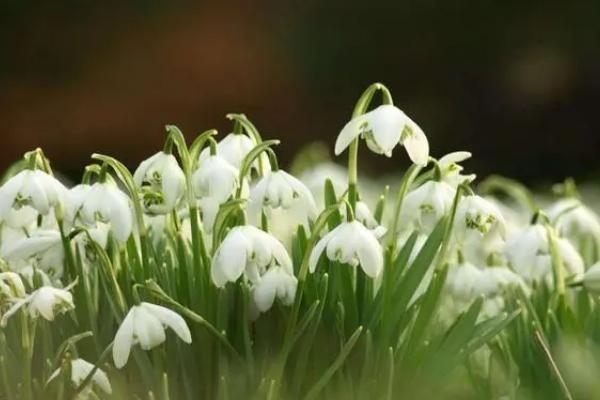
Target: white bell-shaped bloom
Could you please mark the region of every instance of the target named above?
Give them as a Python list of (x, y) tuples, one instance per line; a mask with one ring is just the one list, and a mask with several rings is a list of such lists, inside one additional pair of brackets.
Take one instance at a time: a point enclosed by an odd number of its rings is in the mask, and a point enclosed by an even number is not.
[(146, 212), (153, 214), (165, 214), (169, 213), (175, 209), (185, 190), (185, 175), (179, 164), (174, 156), (161, 151), (155, 154), (141, 163), (133, 175), (134, 183), (141, 189), (143, 202)]
[(266, 173), (250, 191), (250, 203), (251, 207), (264, 207), (289, 209), (293, 207), (298, 207), (306, 212), (306, 214), (309, 218), (313, 218), (316, 213), (316, 205), (312, 194), (308, 188), (298, 179), (283, 170), (279, 170)]
[(482, 269), (481, 281), (481, 288), (483, 293), (488, 296), (502, 295), (507, 288), (521, 288), (525, 294), (529, 294), (530, 290), (521, 276), (506, 267), (489, 267)]
[(482, 270), (469, 262), (464, 262), (458, 265), (454, 265), (449, 268), (446, 284), (446, 290), (453, 298), (455, 300), (468, 303), (475, 299), (478, 295), (482, 294)]
[(412, 225), (412, 227), (423, 233), (430, 233), (441, 218), (450, 211), (456, 192), (454, 188), (447, 183), (430, 180), (407, 194), (404, 200), (400, 216), (400, 221), (404, 224)]
[[(95, 365), (80, 358), (78, 358), (71, 361), (71, 382), (74, 388), (78, 388), (95, 368)], [(97, 387), (107, 394), (112, 394), (112, 388), (107, 375), (102, 369), (98, 368), (93, 374), (91, 380), (92, 385), (90, 385), (82, 390), (78, 398), (88, 398), (94, 387)], [(48, 379), (48, 382), (52, 381), (60, 375), (62, 368), (57, 368)]]
[(261, 312), (266, 312), (271, 308), (276, 297), (285, 305), (291, 305), (295, 298), (298, 282), (296, 277), (284, 268), (277, 266), (273, 266), (266, 271), (261, 277), (259, 281), (252, 285), (252, 295), (255, 306)]
[(311, 272), (314, 272), (321, 255), (325, 251), (328, 259), (356, 267), (360, 265), (364, 272), (370, 277), (375, 278), (380, 274), (383, 269), (383, 250), (377, 238), (374, 233), (364, 226), (361, 222), (355, 220), (351, 222), (344, 222), (325, 235), (317, 244), (314, 248), (309, 259), (309, 268)]
[(422, 129), (403, 112), (393, 105), (381, 105), (375, 109), (353, 119), (344, 126), (335, 143), (335, 154), (339, 155), (360, 135), (365, 139), (368, 146), (373, 152), (391, 157), (392, 151), (398, 143), (404, 146), (410, 158), (415, 164), (426, 165), (429, 157), (429, 146), (428, 141)]
[(574, 243), (579, 243), (584, 237), (589, 237), (596, 241), (600, 241), (600, 218), (593, 210), (581, 203), (581, 201), (575, 198), (567, 198), (558, 201), (550, 206), (547, 210), (547, 215), (554, 224), (559, 234), (569, 239)]
[(591, 293), (595, 295), (600, 295), (600, 262), (597, 262), (585, 271), (583, 278), (583, 284), (586, 289)]
[[(8, 180), (0, 189), (0, 221), (10, 220), (13, 226), (18, 225), (21, 218), (23, 223), (27, 223), (35, 215), (33, 211), (46, 216), (51, 210), (58, 211), (57, 215), (62, 215), (66, 198), (66, 189), (56, 178), (40, 170), (23, 170)], [(15, 217), (14, 212), (19, 210), (24, 210)]]
[[(238, 189), (240, 184), (239, 179), (239, 170), (228, 162), (226, 159), (219, 155), (210, 155), (203, 159), (201, 158), (198, 169), (194, 173), (192, 179), (193, 188), (196, 196), (202, 213), (202, 219), (206, 232), (211, 233), (215, 218), (221, 204), (227, 201)], [(245, 181), (242, 184), (242, 198), (247, 194), (247, 185)]]
[[(376, 237), (380, 239), (384, 236), (387, 231), (387, 228), (379, 224), (371, 212), (371, 211), (366, 203), (362, 201), (357, 201), (355, 209), (355, 219), (360, 222), (366, 227), (373, 232)], [(339, 211), (342, 218), (346, 218), (347, 207), (345, 204), (341, 204)]]
[(184, 319), (177, 313), (167, 308), (149, 303), (143, 302), (138, 305), (132, 307), (122, 322), (115, 336), (113, 347), (113, 355), (114, 363), (117, 368), (121, 368), (125, 366), (128, 360), (132, 346), (139, 344), (143, 350), (149, 350), (163, 343), (166, 338), (165, 331), (167, 327), (172, 329), (179, 337), (183, 341), (188, 344), (192, 342), (191, 332)]
[(68, 291), (69, 287), (62, 289), (56, 288), (49, 286), (43, 286), (36, 290), (26, 297), (17, 301), (2, 317), (0, 321), (0, 326), (6, 326), (8, 319), (18, 311), (22, 307), (27, 306), (28, 313), (32, 318), (36, 318), (41, 315), (45, 319), (49, 321), (53, 321), (56, 315), (64, 313), (74, 308), (73, 298), (71, 293)]
[[(240, 169), (243, 161), (246, 156), (257, 144), (255, 140), (246, 134), (242, 134), (230, 133), (218, 142), (217, 147), (217, 154), (238, 170)], [(262, 153), (257, 160), (253, 161), (252, 168), (258, 170), (259, 168), (259, 162), (262, 163), (264, 171), (270, 170), (270, 165), (266, 154)], [(210, 156), (209, 149), (205, 148), (200, 154), (200, 161), (201, 163)]]
[(476, 178), (476, 174), (465, 175), (461, 174), (463, 168), (459, 163), (472, 157), (472, 153), (465, 151), (459, 151), (450, 153), (442, 157), (437, 161), (442, 175), (442, 180), (456, 188), (459, 185), (463, 183), (470, 183)]
[(37, 267), (55, 276), (62, 274), (64, 262), (64, 251), (61, 236), (59, 232), (55, 230), (38, 230), (33, 232), (30, 236), (12, 242), (7, 245), (2, 247), (2, 256), (9, 264), (18, 269), (32, 263)]
[(20, 275), (14, 272), (9, 271), (5, 272), (0, 272), (0, 307), (5, 300), (9, 300), (22, 298), (26, 297), (26, 290)]
[[(538, 224), (534, 224), (526, 227), (510, 236), (506, 242), (505, 253), (507, 258), (512, 269), (520, 275), (527, 282), (545, 282), (552, 285), (552, 264), (547, 229), (542, 225)], [(584, 263), (578, 252), (568, 240), (563, 238), (557, 238), (556, 243), (565, 268), (564, 275), (565, 278), (581, 278), (584, 272)]]
[(106, 182), (97, 182), (87, 189), (81, 198), (81, 203), (75, 214), (82, 222), (91, 226), (95, 226), (99, 223), (109, 224), (114, 236), (118, 241), (123, 242), (127, 241), (132, 232), (133, 226), (133, 215), (130, 198), (113, 183), (108, 181)]
[(505, 222), (501, 212), (495, 204), (477, 195), (470, 195), (462, 198), (457, 208), (455, 220), (455, 224), (454, 239), (468, 258), (476, 258), (472, 261), (483, 261), (490, 253), (500, 251), (505, 233)]
[(233, 228), (227, 235), (217, 250), (211, 266), (211, 274), (214, 284), (218, 287), (223, 287), (228, 282), (235, 282), (243, 275), (250, 283), (257, 284), (270, 267), (277, 266), (284, 269), (288, 274), (293, 275), (293, 268), (291, 259), (284, 246), (280, 241), (271, 235), (253, 226), (247, 225)]

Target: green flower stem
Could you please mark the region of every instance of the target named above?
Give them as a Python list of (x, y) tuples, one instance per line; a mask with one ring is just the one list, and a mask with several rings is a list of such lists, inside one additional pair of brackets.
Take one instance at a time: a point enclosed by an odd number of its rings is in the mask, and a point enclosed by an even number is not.
[[(348, 196), (352, 209), (355, 209), (358, 198), (358, 179), (357, 175), (358, 163), (358, 157), (359, 137), (356, 137), (351, 143), (349, 148), (348, 165)], [(356, 104), (352, 115), (352, 119), (356, 118), (366, 113), (376, 91), (382, 91), (383, 104), (393, 104), (393, 100), (390, 91), (382, 83), (374, 83), (367, 88), (363, 93)]]
[(21, 399), (26, 400), (30, 400), (33, 398), (32, 385), (32, 361), (35, 338), (35, 329), (36, 325), (35, 321), (30, 322), (25, 308), (20, 311), (21, 318), (20, 319), (21, 324), (22, 366)]

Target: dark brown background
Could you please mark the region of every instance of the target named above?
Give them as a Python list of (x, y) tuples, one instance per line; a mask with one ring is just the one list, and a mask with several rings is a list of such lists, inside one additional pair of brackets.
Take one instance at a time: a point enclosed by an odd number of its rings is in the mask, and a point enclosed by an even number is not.
[[(92, 152), (110, 153), (132, 166), (162, 146), (165, 122), (178, 124), (190, 138), (196, 133), (216, 126), (224, 135), (230, 127), (224, 116), (227, 112), (246, 112), (265, 136), (285, 139), (278, 152), (287, 164), (300, 146), (316, 138), (332, 143), (362, 90), (376, 79), (390, 86), (397, 104), (422, 126), (430, 139), (433, 155), (464, 148), (476, 154), (469, 167), (482, 175), (495, 171), (531, 182), (545, 182), (573, 175), (584, 180), (596, 177), (600, 166), (599, 106), (600, 102), (600, 2), (488, 1), (280, 1), (190, 2), (182, 1), (0, 0), (0, 167), (4, 168), (28, 149), (43, 146), (57, 168), (76, 178)], [(407, 163), (400, 151), (392, 160), (368, 155), (363, 163), (373, 172), (390, 171)]]

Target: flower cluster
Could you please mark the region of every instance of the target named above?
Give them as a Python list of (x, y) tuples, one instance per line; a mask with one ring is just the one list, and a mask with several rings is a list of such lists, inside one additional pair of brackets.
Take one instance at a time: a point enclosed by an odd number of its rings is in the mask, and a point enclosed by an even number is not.
[[(351, 119), (342, 128), (335, 144), (335, 155), (348, 151), (348, 169), (327, 161), (293, 173), (280, 169), (274, 149), (277, 140), (263, 140), (255, 126), (242, 114), (231, 114), (234, 130), (217, 142), (216, 131), (203, 132), (189, 147), (184, 136), (175, 126), (168, 126), (165, 148), (140, 163), (133, 173), (113, 157), (95, 154), (80, 183), (69, 188), (55, 177), (42, 150), (30, 151), (0, 186), (0, 327), (0, 372), (2, 376), (5, 338), (14, 339), (17, 324), (22, 336), (23, 382), (10, 389), (31, 400), (34, 387), (27, 381), (33, 349), (49, 352), (40, 358), (54, 367), (44, 375), (47, 387), (67, 385), (74, 395), (90, 397), (113, 392), (107, 354), (112, 354), (112, 365), (152, 381), (152, 366), (188, 374), (163, 353), (168, 350), (195, 367), (203, 364), (193, 358), (207, 352), (213, 367), (226, 369), (230, 360), (253, 365), (253, 352), (270, 353), (260, 321), (286, 327), (277, 338), (283, 350), (275, 366), (269, 369), (270, 391), (277, 390), (287, 356), (299, 357), (297, 375), (309, 361), (291, 350), (298, 340), (312, 340), (321, 330), (331, 328), (345, 345), (354, 345), (364, 326), (383, 343), (377, 360), (403, 353), (409, 361), (413, 345), (426, 353), (419, 331), (428, 325), (454, 330), (456, 321), (479, 305), (470, 332), (480, 332), (496, 323), (505, 327), (512, 305), (527, 302), (538, 293), (557, 292), (561, 301), (570, 301), (567, 290), (600, 294), (600, 217), (573, 193), (555, 202), (534, 201), (519, 185), (508, 180), (487, 181), (477, 188), (474, 174), (464, 175), (462, 163), (472, 156), (464, 150), (433, 158), (425, 131), (394, 104), (387, 88), (375, 83), (360, 97)], [(390, 157), (396, 145), (404, 147), (412, 164), (399, 179), (396, 197), (373, 181), (358, 185), (358, 152), (362, 139), (372, 152)], [(57, 325), (56, 334), (66, 341), (52, 364), (49, 339), (36, 345), (36, 330), (45, 333)], [(78, 356), (78, 342), (87, 335), (93, 336), (93, 345), (81, 346), (84, 357), (97, 356), (95, 365)], [(151, 389), (168, 394), (168, 379), (179, 379), (163, 374)], [(181, 379), (190, 397), (201, 392), (191, 379)], [(384, 105), (371, 106), (376, 91), (382, 91)], [(203, 372), (212, 378), (226, 379), (218, 373)], [(492, 197), (498, 188), (509, 197)], [(247, 367), (249, 380), (256, 378), (253, 368)], [(456, 352), (476, 351), (466, 344)], [(525, 205), (517, 208), (510, 198)]]

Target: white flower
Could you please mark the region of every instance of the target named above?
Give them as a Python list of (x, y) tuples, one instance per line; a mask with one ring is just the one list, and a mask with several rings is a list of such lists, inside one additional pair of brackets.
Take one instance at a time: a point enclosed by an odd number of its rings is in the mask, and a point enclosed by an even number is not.
[(455, 189), (445, 182), (439, 182), (432, 180), (425, 183), (416, 189), (408, 193), (405, 197), (400, 216), (400, 221), (404, 223), (411, 224), (416, 229), (421, 232), (427, 233), (431, 232), (440, 219), (450, 211), (456, 193)]
[[(239, 187), (239, 170), (233, 166), (224, 158), (218, 155), (211, 155), (201, 160), (199, 167), (194, 173), (192, 178), (192, 182), (195, 194), (199, 199), (199, 203), (202, 214), (202, 218), (205, 228), (209, 234), (212, 230), (214, 221), (220, 205), (233, 196)], [(244, 180), (242, 188), (242, 198), (247, 194), (247, 184)]]
[(128, 196), (113, 183), (108, 181), (95, 183), (81, 194), (81, 203), (74, 215), (78, 217), (86, 224), (95, 226), (99, 223), (109, 224), (115, 238), (121, 242), (125, 242), (131, 234), (133, 227), (133, 215), (131, 207), (131, 202)]
[(24, 298), (26, 295), (26, 291), (20, 275), (14, 272), (9, 271), (0, 273), (0, 305), (2, 304), (2, 300), (5, 299), (11, 300), (17, 298)]
[(381, 272), (383, 268), (383, 250), (375, 235), (361, 223), (357, 220), (350, 222), (344, 222), (325, 235), (317, 244), (310, 255), (309, 262), (309, 268), (311, 272), (314, 272), (321, 255), (325, 250), (327, 256), (331, 261), (335, 261), (356, 267), (360, 265), (365, 273), (369, 276), (373, 278), (377, 277)]
[(600, 220), (598, 216), (595, 212), (575, 198), (567, 198), (558, 201), (550, 206), (547, 211), (548, 216), (555, 226), (559, 234), (569, 239), (574, 243), (578, 243), (583, 237), (590, 237), (596, 241), (600, 240)]
[(465, 262), (458, 265), (452, 266), (449, 269), (446, 284), (446, 289), (453, 298), (455, 300), (468, 303), (476, 298), (477, 296), (482, 294), (482, 270), (481, 270), (469, 262)]
[(218, 287), (223, 287), (228, 282), (235, 282), (244, 274), (245, 278), (252, 283), (258, 283), (269, 267), (277, 266), (283, 268), (288, 274), (293, 275), (293, 269), (292, 262), (283, 244), (273, 236), (253, 226), (247, 225), (233, 228), (227, 235), (217, 250), (211, 266), (211, 274), (214, 284)]
[(115, 336), (113, 347), (113, 355), (114, 363), (117, 368), (122, 368), (127, 363), (132, 346), (139, 344), (143, 350), (149, 350), (163, 343), (166, 338), (165, 331), (166, 327), (170, 328), (186, 343), (191, 343), (192, 339), (190, 331), (184, 319), (177, 313), (167, 308), (149, 303), (143, 302), (138, 305), (132, 307), (122, 322)]
[[(550, 252), (547, 229), (542, 225), (538, 224), (534, 224), (526, 227), (512, 235), (506, 242), (505, 253), (511, 267), (515, 271), (528, 282), (546, 282), (550, 285), (552, 282), (552, 262)], [(584, 272), (584, 263), (578, 252), (568, 240), (563, 238), (558, 238), (556, 243), (565, 268), (565, 278), (581, 278)]]
[(463, 168), (459, 163), (472, 157), (471, 152), (461, 151), (450, 153), (440, 158), (438, 162), (442, 175), (442, 180), (456, 188), (459, 185), (463, 183), (469, 183), (476, 179), (476, 174), (464, 175), (460, 174)]
[(250, 191), (250, 203), (262, 207), (279, 208), (288, 209), (297, 206), (306, 211), (307, 215), (311, 218), (316, 214), (316, 207), (314, 199), (311, 192), (303, 183), (293, 176), (282, 170), (278, 170), (266, 173)]
[[(221, 140), (217, 146), (217, 154), (238, 170), (241, 168), (242, 161), (246, 156), (257, 144), (253, 138), (245, 134), (230, 133)], [(251, 167), (258, 170), (259, 166), (259, 159), (262, 164), (265, 171), (271, 170), (267, 154), (262, 153), (257, 160), (255, 160)], [(200, 161), (202, 162), (209, 157), (209, 149), (205, 148), (200, 154)]]
[(368, 146), (373, 152), (391, 157), (393, 148), (399, 143), (404, 146), (410, 158), (415, 164), (426, 165), (429, 157), (429, 145), (426, 137), (421, 128), (399, 109), (392, 105), (381, 105), (375, 109), (353, 119), (344, 126), (336, 141), (334, 154), (339, 155), (347, 148), (354, 139), (360, 135), (365, 139)]
[(285, 305), (291, 305), (295, 297), (298, 283), (297, 278), (288, 271), (279, 266), (275, 266), (268, 269), (261, 277), (259, 281), (252, 286), (252, 294), (254, 303), (260, 312), (266, 312), (271, 308), (276, 297)]
[[(45, 216), (53, 210), (58, 211), (56, 215), (62, 215), (66, 196), (66, 189), (56, 178), (40, 170), (23, 170), (8, 180), (0, 189), (0, 221), (10, 220), (13, 226), (18, 226), (21, 218), (24, 224), (30, 221), (34, 214), (33, 211)], [(16, 219), (13, 212), (23, 210)]]
[(504, 234), (504, 219), (500, 211), (496, 205), (477, 195), (470, 195), (462, 198), (458, 206), (456, 213), (456, 223), (457, 235), (460, 235), (464, 239), (472, 234), (482, 236), (495, 233)]
[(470, 195), (462, 198), (457, 208), (455, 220), (455, 227), (454, 238), (458, 245), (460, 245), (467, 258), (476, 258), (472, 261), (483, 261), (491, 252), (500, 251), (505, 232), (505, 221), (498, 207), (493, 203), (477, 195)]
[(513, 288), (520, 287), (525, 294), (529, 294), (530, 290), (523, 279), (517, 274), (511, 270), (505, 267), (487, 267), (482, 270), (482, 292), (489, 296), (502, 295), (507, 288)]
[(8, 319), (24, 306), (27, 306), (29, 314), (32, 318), (36, 318), (40, 315), (48, 321), (53, 321), (56, 315), (64, 313), (74, 308), (73, 299), (72, 294), (68, 291), (69, 287), (64, 289), (60, 289), (49, 286), (43, 286), (24, 298), (17, 301), (2, 317), (0, 321), (0, 326), (6, 326)]
[(586, 289), (591, 293), (596, 295), (600, 294), (600, 262), (597, 262), (588, 269), (585, 273), (583, 277), (583, 284)]
[[(94, 369), (95, 365), (80, 358), (71, 361), (71, 381), (74, 388), (78, 388)], [(92, 377), (91, 382), (107, 394), (112, 394), (112, 388), (108, 377), (104, 371), (98, 368), (94, 373)], [(48, 383), (58, 377), (61, 372), (61, 368), (57, 368), (48, 379)], [(85, 390), (80, 394), (82, 394), (81, 398), (88, 397), (84, 395), (90, 393)], [(88, 387), (87, 390), (91, 391), (93, 387)]]
[(161, 151), (141, 163), (133, 175), (134, 182), (141, 189), (144, 206), (147, 212), (151, 214), (166, 214), (172, 211), (184, 194), (185, 188), (185, 175), (174, 156)]
[(11, 242), (2, 248), (2, 257), (10, 264), (17, 268), (27, 266), (31, 261), (36, 267), (45, 271), (54, 272), (55, 277), (61, 274), (63, 270), (64, 260), (64, 251), (61, 236), (59, 232), (55, 230), (38, 230), (33, 232), (30, 236)]

